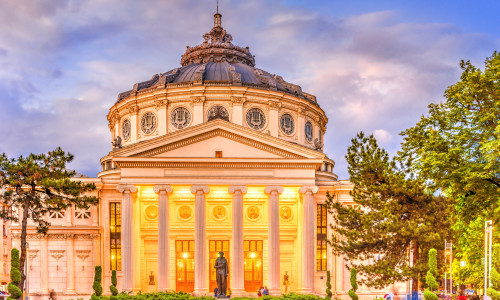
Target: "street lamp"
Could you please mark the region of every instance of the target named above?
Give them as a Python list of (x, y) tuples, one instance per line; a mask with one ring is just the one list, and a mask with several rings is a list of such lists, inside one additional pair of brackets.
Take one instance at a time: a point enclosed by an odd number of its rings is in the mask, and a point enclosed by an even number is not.
[[(491, 271), (492, 243), (492, 231), (493, 229), (491, 220), (487, 221), (485, 221), (485, 247), (484, 270), (484, 292), (483, 294), (484, 300), (487, 300), (487, 295), (486, 291), (489, 286), (490, 284), (491, 286), (491, 276), (488, 281), (488, 275), (491, 275)], [(488, 249), (489, 251), (489, 260), (488, 257)]]

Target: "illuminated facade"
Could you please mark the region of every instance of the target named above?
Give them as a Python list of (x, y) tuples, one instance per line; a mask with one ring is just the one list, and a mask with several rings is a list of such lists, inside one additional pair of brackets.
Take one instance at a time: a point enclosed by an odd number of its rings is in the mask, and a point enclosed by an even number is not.
[[(153, 76), (150, 80), (135, 84), (132, 90), (119, 94), (117, 102), (110, 109), (108, 117), (114, 148), (101, 162), (103, 169), (96, 178), (79, 178), (83, 181), (96, 183), (100, 205), (87, 211), (71, 209), (59, 216), (48, 216), (53, 224), (48, 236), (38, 236), (32, 228), (28, 237), (30, 245), (30, 294), (36, 298), (47, 298), (48, 292), (54, 288), (59, 297), (68, 298), (88, 297), (92, 290), (93, 266), (103, 265), (103, 288), (107, 295), (112, 270), (117, 270), (119, 290), (138, 292), (165, 291), (170, 290), (192, 292), (197, 295), (212, 294), (216, 285), (213, 265), (217, 252), (224, 251), (229, 263), (229, 287), (235, 295), (254, 295), (260, 286), (268, 286), (272, 295), (287, 292), (324, 294), (326, 287), (326, 271), (331, 270), (332, 291), (339, 297), (346, 298), (346, 292), (350, 289), (349, 276), (342, 257), (333, 257), (324, 239), (330, 234), (331, 219), (323, 205), (328, 191), (341, 202), (352, 202), (348, 192), (353, 188), (348, 181), (339, 181), (333, 172), (334, 162), (323, 153), (323, 137), (328, 119), (313, 95), (303, 92), (300, 86), (286, 82), (283, 78), (257, 68), (249, 49), (233, 45), (232, 38), (221, 26), (221, 15), (216, 13), (213, 30), (203, 36), (204, 42), (196, 47), (188, 47), (181, 60), (181, 67)], [(370, 298), (385, 293), (362, 288), (358, 291), (361, 297)], [(14, 223), (14, 243), (18, 242), (17, 227)]]

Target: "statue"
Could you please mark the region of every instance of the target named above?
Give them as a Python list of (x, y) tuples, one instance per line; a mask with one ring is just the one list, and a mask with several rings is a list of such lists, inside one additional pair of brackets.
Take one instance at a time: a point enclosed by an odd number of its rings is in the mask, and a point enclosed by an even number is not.
[(226, 296), (227, 283), (228, 269), (228, 264), (223, 252), (219, 251), (219, 256), (216, 260), (214, 267), (216, 270), (216, 279), (218, 290), (218, 295), (216, 296)]
[(283, 287), (284, 285), (285, 295), (288, 291), (288, 286), (290, 285), (289, 280), (289, 276), (287, 271), (285, 271), (285, 273), (283, 277)]
[(122, 144), (121, 146), (122, 140), (120, 136), (117, 136), (112, 143), (113, 149), (117, 149), (122, 148)]
[(155, 285), (154, 276), (152, 270), (149, 277), (149, 285)]

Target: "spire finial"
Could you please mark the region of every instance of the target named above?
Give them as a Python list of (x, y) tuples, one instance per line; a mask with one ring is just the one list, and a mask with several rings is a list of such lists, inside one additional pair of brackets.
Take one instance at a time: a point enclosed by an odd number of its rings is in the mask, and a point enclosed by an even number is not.
[(217, 0), (217, 10), (215, 15), (214, 16), (214, 27), (221, 27), (221, 19), (222, 15), (218, 12), (219, 1)]

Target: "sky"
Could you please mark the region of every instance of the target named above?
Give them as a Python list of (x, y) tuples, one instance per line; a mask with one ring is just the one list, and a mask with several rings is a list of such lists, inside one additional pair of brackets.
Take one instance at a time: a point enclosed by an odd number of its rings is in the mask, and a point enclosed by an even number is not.
[[(345, 155), (351, 139), (359, 132), (373, 133), (383, 148), (393, 155), (399, 149), (401, 140), (400, 132), (414, 125), (426, 113), (428, 104), (443, 101), (443, 94), (446, 88), (460, 79), (460, 60), (469, 60), (483, 70), (485, 58), (500, 48), (500, 22), (497, 15), (500, 10), (500, 1), (420, 0), (341, 1), (257, 0), (219, 0), (219, 10), (222, 14), (222, 25), (233, 37), (234, 45), (249, 46), (256, 60), (256, 67), (282, 76), (286, 81), (300, 85), (304, 91), (316, 95), (329, 120), (325, 137), (325, 153), (337, 163), (333, 171), (342, 179), (349, 179)], [(70, 167), (85, 175), (94, 177), (101, 169), (99, 159), (111, 151), (111, 139), (106, 116), (120, 92), (130, 90), (135, 83), (145, 81), (154, 75), (180, 66), (180, 58), (187, 45), (194, 46), (203, 42), (202, 35), (212, 28), (216, 0), (143, 0), (139, 1), (127, 0), (0, 0), (0, 151), (11, 157), (49, 151), (59, 146), (76, 156)]]

